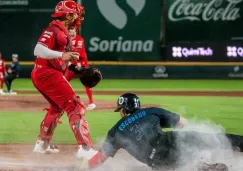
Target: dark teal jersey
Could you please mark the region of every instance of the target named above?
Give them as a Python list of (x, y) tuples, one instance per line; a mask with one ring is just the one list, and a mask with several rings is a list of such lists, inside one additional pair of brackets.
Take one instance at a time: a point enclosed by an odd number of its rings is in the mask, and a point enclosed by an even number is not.
[(138, 110), (134, 113), (121, 119), (110, 129), (106, 138), (103, 145), (100, 150), (102, 153), (108, 157), (113, 157), (120, 148), (124, 149), (134, 157), (138, 160), (146, 164), (153, 147), (151, 143), (157, 138), (159, 134), (162, 134), (162, 128), (169, 128), (173, 127), (178, 123), (180, 116), (176, 114), (161, 108), (151, 107), (153, 108), (142, 108)]

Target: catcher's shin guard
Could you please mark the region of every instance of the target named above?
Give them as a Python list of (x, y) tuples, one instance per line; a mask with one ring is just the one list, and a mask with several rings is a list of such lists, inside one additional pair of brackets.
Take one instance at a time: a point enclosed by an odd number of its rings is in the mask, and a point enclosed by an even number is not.
[(89, 131), (88, 127), (88, 123), (87, 122), (84, 118), (80, 119), (79, 119), (75, 121), (70, 121), (70, 125), (75, 136), (76, 140), (79, 145), (85, 145), (91, 148), (92, 146), (92, 144)]
[(92, 144), (88, 127), (88, 124), (84, 117), (85, 115), (84, 105), (83, 104), (79, 98), (79, 97), (74, 96), (76, 97), (72, 98), (76, 105), (76, 107), (73, 112), (69, 113), (69, 119), (70, 127), (71, 127), (77, 142), (80, 145), (85, 145), (89, 147), (92, 147)]
[(51, 140), (58, 123), (62, 123), (59, 120), (63, 114), (64, 112), (61, 110), (59, 110), (51, 108), (52, 109), (43, 109), (48, 111), (45, 117), (41, 123), (40, 128), (40, 132), (39, 139), (43, 140), (45, 142), (46, 146), (46, 148), (49, 144)]

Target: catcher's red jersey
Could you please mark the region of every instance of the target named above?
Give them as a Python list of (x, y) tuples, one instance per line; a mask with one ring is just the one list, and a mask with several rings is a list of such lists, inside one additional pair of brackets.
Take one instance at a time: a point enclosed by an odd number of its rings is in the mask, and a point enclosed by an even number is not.
[(72, 42), (71, 51), (76, 52), (78, 52), (80, 56), (79, 60), (77, 61), (72, 62), (73, 64), (80, 65), (85, 65), (83, 64), (85, 61), (85, 64), (87, 60), (87, 56), (84, 44), (84, 40), (82, 36), (78, 35), (76, 35), (76, 37), (72, 39)]
[(6, 71), (5, 63), (3, 59), (0, 59), (0, 73), (5, 73)]
[[(50, 23), (49, 27), (44, 30), (38, 41), (38, 44), (41, 44), (47, 47), (52, 50), (60, 51), (61, 52), (65, 52), (65, 48), (70, 45), (70, 40), (68, 36), (68, 33), (66, 29), (61, 22), (60, 22), (56, 20), (51, 23)], [(58, 70), (63, 71), (66, 69), (66, 65), (67, 65), (64, 60), (60, 58), (56, 59), (49, 60), (37, 57), (35, 63), (36, 65), (47, 66)]]

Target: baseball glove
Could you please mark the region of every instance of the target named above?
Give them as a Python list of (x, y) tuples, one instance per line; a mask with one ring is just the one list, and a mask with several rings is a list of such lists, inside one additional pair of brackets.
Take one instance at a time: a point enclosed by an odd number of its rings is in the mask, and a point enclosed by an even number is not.
[(68, 69), (76, 74), (79, 78), (82, 84), (86, 87), (92, 88), (96, 86), (102, 79), (102, 75), (99, 69), (92, 67), (87, 68), (83, 67), (80, 69), (78, 69), (76, 65), (72, 64), (71, 64)]

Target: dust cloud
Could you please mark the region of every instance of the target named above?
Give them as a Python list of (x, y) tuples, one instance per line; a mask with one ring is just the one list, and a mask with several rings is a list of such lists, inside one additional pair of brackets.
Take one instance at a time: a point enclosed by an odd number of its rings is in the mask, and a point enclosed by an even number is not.
[[(202, 134), (200, 138), (201, 142), (201, 149), (195, 148), (189, 143), (185, 143), (181, 142), (185, 139), (183, 132), (182, 134), (178, 133), (177, 139), (178, 149), (180, 149), (177, 154), (180, 154), (178, 161), (181, 164), (180, 167), (168, 169), (161, 169), (161, 171), (197, 171), (196, 165), (197, 167), (198, 162), (217, 163), (224, 163), (229, 167), (229, 171), (243, 171), (243, 155), (233, 150), (231, 145), (225, 135), (219, 140), (217, 136), (218, 133), (224, 134), (225, 132), (224, 128), (220, 125), (215, 124), (208, 120), (203, 120), (198, 121), (194, 119), (192, 119), (187, 121), (190, 123), (182, 129), (176, 129), (173, 131), (191, 131), (210, 134), (209, 138), (203, 134)], [(130, 171), (134, 170), (147, 171), (153, 170), (145, 164), (141, 163), (135, 159), (126, 152), (124, 150), (120, 150), (114, 157), (109, 159), (101, 166), (93, 170), (102, 171), (108, 170), (113, 171)], [(205, 148), (210, 149), (211, 150), (202, 150), (203, 148), (202, 144), (205, 144)]]

